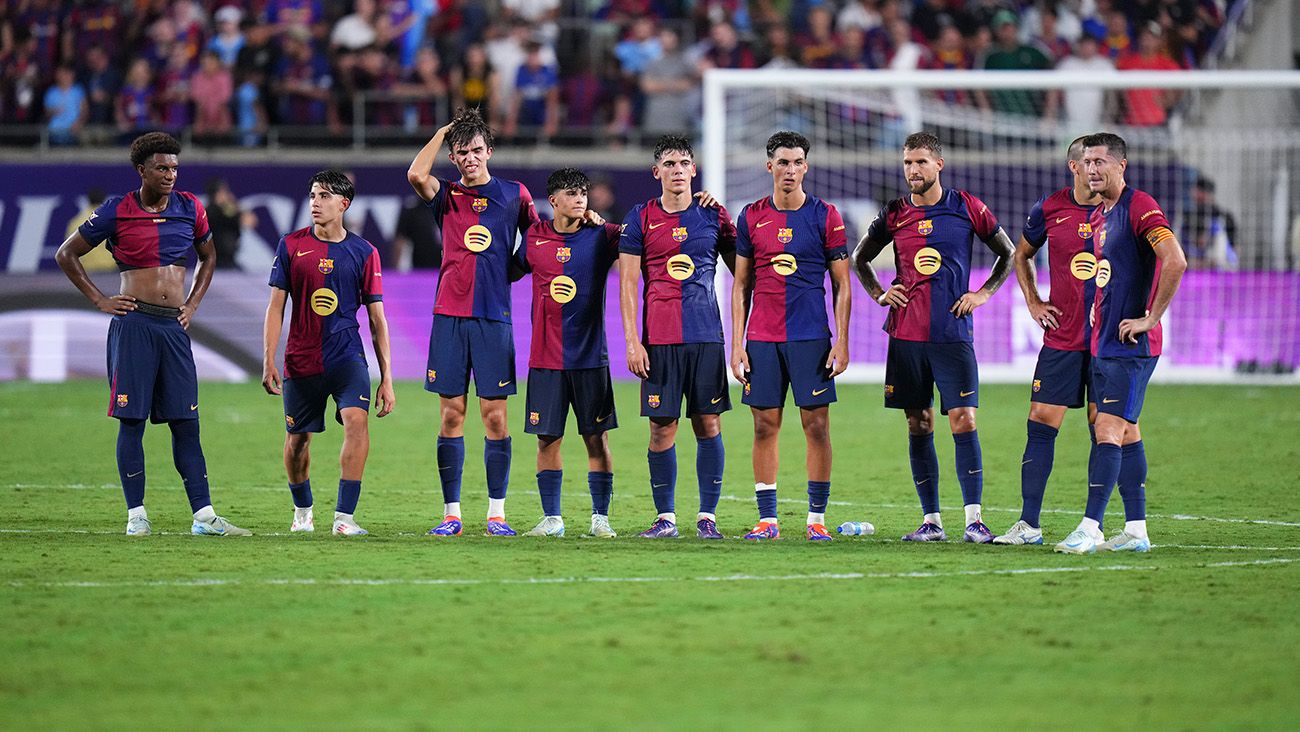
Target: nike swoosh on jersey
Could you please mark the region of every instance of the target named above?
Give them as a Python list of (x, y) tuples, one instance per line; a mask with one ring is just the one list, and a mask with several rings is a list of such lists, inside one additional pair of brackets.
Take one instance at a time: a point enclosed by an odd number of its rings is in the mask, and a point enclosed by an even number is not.
[(461, 196), (466, 195), (458, 191), (451, 191), (451, 194), (457, 196)]
[(756, 223), (755, 228), (761, 228), (773, 222), (769, 221), (763, 221), (763, 222)]
[(1056, 218), (1055, 221), (1056, 224), (1059, 224), (1067, 220), (1068, 220), (1069, 217), (1063, 217), (1059, 218)]
[(649, 230), (653, 230), (665, 224), (667, 222), (658, 222), (660, 223), (655, 223), (649, 224), (648, 228)]
[(299, 252), (295, 255), (298, 257), (304, 256), (315, 253), (311, 251), (301, 251), (303, 252)]

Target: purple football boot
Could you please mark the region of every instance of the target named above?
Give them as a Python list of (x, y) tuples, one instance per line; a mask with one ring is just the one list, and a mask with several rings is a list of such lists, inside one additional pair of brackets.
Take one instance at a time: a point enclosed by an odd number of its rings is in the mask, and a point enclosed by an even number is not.
[(679, 534), (675, 523), (663, 518), (657, 518), (648, 529), (637, 535), (642, 538), (678, 538)]
[(986, 544), (992, 542), (994, 536), (987, 526), (980, 521), (977, 521), (966, 526), (964, 533), (963, 540), (969, 543)]
[(697, 535), (699, 539), (718, 540), (725, 538), (717, 529), (716, 522), (711, 519), (704, 518), (697, 521)]
[(901, 537), (902, 541), (926, 542), (935, 541), (946, 541), (946, 535), (942, 528), (930, 522), (924, 522), (917, 530)]
[(462, 523), (459, 517), (447, 515), (441, 523), (428, 531), (426, 535), (435, 536), (460, 536), (462, 532)]
[(492, 517), (488, 519), (485, 536), (491, 536), (512, 537), (517, 535), (516, 531), (510, 527), (503, 517)]

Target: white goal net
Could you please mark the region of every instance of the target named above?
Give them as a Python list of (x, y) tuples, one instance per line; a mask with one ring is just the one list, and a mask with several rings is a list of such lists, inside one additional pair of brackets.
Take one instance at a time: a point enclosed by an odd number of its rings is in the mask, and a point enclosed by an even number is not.
[[(1166, 348), (1158, 378), (1172, 380), (1300, 382), (1300, 104), (1300, 72), (1126, 72), (1101, 75), (1072, 72), (891, 72), (776, 70), (772, 71), (711, 71), (706, 74), (701, 164), (706, 188), (724, 200), (731, 211), (771, 193), (771, 179), (764, 169), (766, 137), (778, 130), (799, 130), (812, 141), (807, 190), (838, 205), (854, 243), (884, 203), (905, 191), (901, 175), (901, 143), (908, 134), (923, 130), (937, 134), (944, 145), (944, 185), (968, 190), (987, 203), (1014, 242), (1019, 240), (1027, 212), (1037, 199), (1069, 184), (1064, 149), (1075, 136), (1103, 130), (1120, 134), (1129, 143), (1127, 182), (1152, 194), (1169, 216), (1192, 264), (1165, 322)], [(1027, 315), (1013, 277), (976, 316), (976, 347), (985, 380), (1028, 380), (1041, 342), (1041, 332)], [(857, 296), (850, 343), (855, 367), (849, 376), (870, 380), (882, 373), (886, 341), (880, 329), (885, 313), (867, 298)], [(978, 244), (972, 288), (981, 284), (993, 257)], [(893, 270), (891, 249), (876, 261), (878, 269)], [(1046, 291), (1045, 261), (1039, 261), (1040, 287)], [(1161, 124), (1149, 124), (1153, 115), (1165, 117)]]

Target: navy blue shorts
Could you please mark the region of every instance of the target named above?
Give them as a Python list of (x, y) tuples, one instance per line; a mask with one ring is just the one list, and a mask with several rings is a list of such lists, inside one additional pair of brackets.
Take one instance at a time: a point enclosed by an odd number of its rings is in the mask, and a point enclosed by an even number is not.
[(749, 382), (743, 389), (742, 403), (759, 408), (775, 408), (784, 406), (787, 387), (793, 390), (795, 404), (800, 407), (814, 407), (827, 405), (836, 401), (835, 383), (825, 365), (831, 349), (830, 338), (826, 339), (785, 342), (747, 342), (746, 349), (750, 362)]
[(703, 414), (720, 414), (731, 409), (727, 376), (727, 366), (722, 343), (690, 343), (686, 344), (652, 345), (647, 347), (649, 359), (649, 378), (641, 383), (641, 416), (677, 419), (681, 416), (682, 401), (685, 396), (687, 416)]
[(1078, 408), (1086, 405), (1091, 379), (1091, 354), (1086, 351), (1065, 351), (1044, 346), (1040, 351), (1032, 383), (1031, 402)]
[(933, 392), (936, 384), (940, 393), (941, 414), (947, 414), (950, 409), (965, 407), (978, 407), (979, 374), (973, 344), (964, 342), (936, 343), (900, 340), (890, 337), (888, 345), (884, 391), (884, 407), (898, 409), (929, 409), (933, 403)]
[(477, 318), (468, 318), (434, 314), (432, 323), (425, 390), (449, 397), (467, 396), (471, 370), (474, 378), (476, 395), (482, 398), (498, 398), (516, 394), (514, 346), (513, 333), (510, 323)]
[(1131, 423), (1137, 424), (1144, 399), (1147, 386), (1158, 361), (1158, 357), (1133, 357), (1111, 358), (1098, 357), (1092, 359), (1092, 396), (1099, 412), (1119, 416)]
[(609, 368), (605, 367), (560, 370), (535, 368), (529, 370), (524, 431), (529, 434), (563, 437), (570, 405), (573, 409), (580, 435), (597, 434), (617, 427), (614, 397)]
[(318, 375), (285, 379), (283, 386), (283, 397), (286, 431), (292, 433), (325, 432), (325, 412), (328, 398), (332, 396), (336, 402), (335, 420), (342, 425), (340, 410), (351, 407), (361, 408), (368, 412), (370, 403), (370, 379), (365, 357), (359, 354), (355, 358), (334, 366)]
[(137, 310), (113, 317), (109, 327), (107, 342), (107, 369), (110, 386), (109, 416), (121, 419), (148, 419), (157, 423), (198, 418), (198, 384), (190, 337), (175, 317), (146, 314)]

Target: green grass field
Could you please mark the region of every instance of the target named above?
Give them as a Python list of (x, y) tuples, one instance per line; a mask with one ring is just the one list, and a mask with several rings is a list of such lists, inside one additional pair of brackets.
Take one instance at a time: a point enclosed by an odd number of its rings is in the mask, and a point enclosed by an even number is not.
[[(589, 511), (581, 443), (566, 444), (565, 510), (570, 539), (491, 539), (480, 536), (486, 501), (477, 427), (468, 430), (464, 538), (440, 541), (422, 536), (442, 510), (433, 456), (437, 403), (416, 384), (399, 384), (397, 412), (372, 426), (372, 449), (358, 518), (372, 537), (289, 536), (290, 504), (281, 462), (280, 404), (254, 384), (202, 386), (203, 437), (217, 511), (260, 534), (250, 539), (196, 539), (163, 426), (146, 435), (152, 538), (128, 539), (113, 457), (116, 424), (103, 416), (105, 386), (95, 382), (58, 385), (0, 384), (0, 414), (6, 427), (0, 458), (0, 706), (4, 728), (525, 728), (956, 727), (1180, 729), (1290, 728), (1300, 710), (1297, 607), (1300, 585), (1300, 389), (1155, 385), (1142, 415), (1150, 463), (1148, 510), (1155, 551), (1148, 555), (1066, 557), (1047, 549), (901, 544), (896, 538), (919, 523), (902, 415), (881, 408), (878, 387), (844, 387), (831, 415), (836, 461), (829, 521), (872, 520), (878, 534), (820, 545), (805, 543), (802, 436), (788, 420), (779, 485), (786, 540), (770, 543), (636, 540), (653, 516), (645, 460), (646, 426), (636, 415), (634, 388), (619, 387), (620, 428), (611, 434), (617, 478), (611, 520), (621, 537), (605, 542), (581, 538)], [(987, 522), (999, 532), (1016, 520), (1027, 397), (1023, 386), (987, 386), (980, 412)], [(1043, 523), (1051, 542), (1077, 524), (1084, 497), (1087, 433), (1081, 414), (1072, 412), (1061, 435)], [(747, 409), (723, 419), (729, 462), (718, 524), (727, 536), (740, 536), (754, 522)], [(538, 519), (533, 440), (517, 430), (508, 516), (521, 533)], [(318, 525), (328, 528), (341, 430), (335, 426), (313, 446)], [(950, 440), (939, 427), (945, 515), (950, 532), (962, 522)], [(679, 517), (686, 528), (695, 516), (694, 444), (680, 444)], [(511, 402), (512, 428), (522, 424), (522, 398)], [(1122, 520), (1118, 495), (1111, 503), (1110, 525)]]

